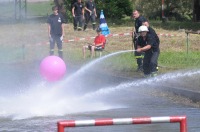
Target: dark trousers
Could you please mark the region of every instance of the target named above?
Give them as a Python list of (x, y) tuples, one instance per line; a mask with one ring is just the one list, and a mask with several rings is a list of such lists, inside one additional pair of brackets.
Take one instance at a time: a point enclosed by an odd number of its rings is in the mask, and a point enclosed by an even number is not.
[(57, 44), (58, 52), (60, 58), (63, 58), (63, 54), (62, 45), (61, 35), (52, 35), (50, 39), (50, 55), (54, 55), (55, 42)]
[(148, 75), (154, 72), (157, 72), (158, 60), (159, 55), (160, 51), (159, 50), (157, 51), (150, 51), (152, 50), (145, 52), (144, 58), (143, 61), (143, 66), (144, 74), (147, 75)]
[(74, 30), (77, 30), (78, 27), (78, 30), (82, 30), (83, 16), (82, 15), (80, 16), (75, 16), (74, 19)]
[[(134, 52), (135, 56), (135, 57), (137, 61), (138, 68), (141, 67), (142, 67), (143, 63), (143, 53)], [(133, 38), (133, 46), (136, 51), (137, 48), (137, 40), (138, 40), (136, 35), (134, 35)]]
[(86, 12), (85, 15), (85, 20), (84, 31), (86, 29), (89, 22), (91, 20), (93, 26), (93, 30), (95, 30), (96, 26), (95, 28), (96, 24), (95, 20), (96, 22), (95, 15), (94, 13), (90, 15), (90, 13)]

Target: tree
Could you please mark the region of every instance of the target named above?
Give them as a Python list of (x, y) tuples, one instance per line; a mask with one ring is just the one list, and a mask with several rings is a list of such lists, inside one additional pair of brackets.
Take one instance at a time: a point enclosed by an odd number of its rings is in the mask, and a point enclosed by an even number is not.
[(77, 0), (54, 0), (54, 4), (59, 7), (59, 12), (62, 13), (65, 19), (65, 21), (67, 21), (71, 22), (72, 20), (72, 13), (71, 15), (72, 4)]
[[(165, 16), (169, 18), (169, 19), (182, 20), (191, 20), (192, 18), (192, 4), (191, 0), (165, 0), (164, 7), (165, 8), (164, 10)], [(134, 7), (141, 9), (143, 11), (143, 15), (145, 15), (148, 19), (160, 17), (161, 19), (162, 5), (162, 1), (160, 0), (132, 0), (136, 6)]]
[(120, 19), (127, 15), (128, 16), (130, 16), (132, 13), (132, 4), (130, 0), (98, 0), (97, 2), (96, 0), (97, 8), (98, 11), (103, 10), (105, 15), (109, 18), (114, 19)]

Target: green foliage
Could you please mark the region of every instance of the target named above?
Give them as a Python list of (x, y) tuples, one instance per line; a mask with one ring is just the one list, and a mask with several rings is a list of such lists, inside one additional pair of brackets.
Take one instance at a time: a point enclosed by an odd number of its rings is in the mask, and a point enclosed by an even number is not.
[[(190, 20), (192, 19), (192, 4), (191, 0), (165, 0), (164, 3), (164, 11), (165, 17), (169, 18), (169, 20), (177, 20), (181, 21)], [(143, 11), (143, 15), (150, 19), (161, 19), (162, 7), (162, 1), (160, 0), (135, 0), (134, 2), (136, 6), (135, 8), (139, 9)]]
[(63, 0), (63, 6), (65, 9), (66, 14), (68, 21), (68, 22), (72, 22), (73, 19), (72, 14), (72, 5), (74, 2), (74, 0)]
[(183, 29), (197, 31), (195, 30), (199, 29), (200, 25), (196, 23), (185, 21), (187, 22), (172, 21), (165, 23), (160, 22), (162, 21), (152, 21), (150, 22), (152, 26), (156, 28), (160, 28), (170, 30), (174, 30)]
[[(104, 10), (104, 14), (105, 16), (114, 20), (115, 19), (121, 19), (125, 17), (123, 16), (130, 16), (132, 13), (132, 2), (131, 4), (130, 0), (97, 0), (95, 1), (97, 8), (97, 14), (99, 15), (101, 10)], [(64, 8), (64, 15), (68, 16), (67, 17), (69, 22), (73, 21), (72, 20), (72, 15), (71, 10), (72, 5), (74, 2), (74, 0), (56, 0), (59, 2), (55, 3), (62, 8)], [(88, 1), (86, 0), (82, 0), (82, 2)]]
[[(112, 19), (112, 21), (116, 21), (117, 19), (121, 19), (125, 17), (126, 16), (130, 16), (134, 6), (134, 9), (140, 9), (145, 17), (149, 19), (161, 20), (162, 18), (162, 1), (160, 0), (95, 0), (95, 2), (97, 6), (97, 13), (99, 14), (101, 10), (104, 10), (104, 15), (108, 18)], [(164, 3), (164, 13), (166, 17), (170, 20), (187, 21), (193, 20), (192, 19), (192, 15), (193, 11), (192, 6), (192, 2), (189, 0), (180, 0), (176, 1), (172, 0), (165, 0)], [(65, 15), (67, 15), (69, 21), (72, 21), (71, 8), (71, 6), (74, 0), (57, 0), (60, 5), (65, 9)], [(84, 2), (88, 0), (82, 0)]]
[(125, 15), (130, 16), (132, 13), (132, 2), (131, 4), (130, 0), (99, 0), (97, 1), (96, 2), (97, 6), (97, 10), (100, 11), (100, 10), (104, 10), (104, 16), (105, 14), (108, 18), (115, 19), (120, 19), (124, 17)]

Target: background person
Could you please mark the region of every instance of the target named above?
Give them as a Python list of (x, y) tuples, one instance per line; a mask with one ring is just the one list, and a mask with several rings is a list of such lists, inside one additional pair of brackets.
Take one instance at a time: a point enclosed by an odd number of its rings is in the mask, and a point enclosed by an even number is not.
[(82, 29), (82, 24), (84, 17), (84, 4), (80, 1), (82, 0), (79, 0), (73, 4), (72, 9), (72, 14), (74, 19), (73, 23), (74, 21), (74, 30), (76, 31), (78, 27), (78, 31), (81, 31)]
[(97, 28), (96, 33), (97, 31), (97, 35), (94, 40), (94, 43), (89, 45), (83, 46), (83, 56), (85, 59), (85, 53), (86, 49), (89, 49), (90, 51), (91, 58), (94, 57), (95, 50), (100, 50), (104, 49), (106, 41), (106, 40), (105, 36), (101, 34), (101, 28)]
[(58, 8), (57, 6), (53, 6), (52, 8), (53, 14), (52, 14), (49, 16), (47, 21), (48, 25), (48, 34), (50, 41), (50, 55), (53, 55), (54, 53), (55, 43), (57, 43), (58, 53), (60, 58), (63, 58), (62, 42), (64, 35), (64, 24), (63, 17), (62, 15), (58, 13)]
[[(135, 19), (134, 31), (133, 32), (132, 38), (133, 36), (133, 47), (136, 51), (137, 47), (137, 40), (139, 35), (138, 30), (141, 25), (142, 27), (142, 23), (147, 20), (142, 16), (141, 16), (139, 11), (138, 10), (134, 10), (132, 16), (133, 14), (133, 18)], [(138, 65), (137, 71), (143, 71), (143, 66), (142, 57), (143, 57), (142, 53), (135, 52), (135, 56), (137, 61), (137, 65)]]
[(140, 52), (145, 52), (144, 58), (143, 61), (143, 68), (144, 76), (147, 77), (152, 77), (157, 75), (157, 63), (160, 51), (159, 49), (159, 45), (156, 40), (154, 36), (152, 34), (148, 33), (149, 31), (147, 27), (148, 26), (140, 26), (139, 30), (140, 36), (138, 38), (137, 52), (142, 53)]
[(84, 30), (86, 30), (88, 24), (90, 20), (91, 20), (93, 28), (94, 31), (96, 27), (96, 16), (97, 18), (96, 9), (96, 5), (93, 0), (88, 0), (85, 5), (85, 21)]

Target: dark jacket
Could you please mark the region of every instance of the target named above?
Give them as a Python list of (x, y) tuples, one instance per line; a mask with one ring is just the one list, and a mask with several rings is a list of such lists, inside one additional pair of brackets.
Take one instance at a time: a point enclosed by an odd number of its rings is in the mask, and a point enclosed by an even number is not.
[(50, 34), (53, 35), (59, 36), (62, 35), (62, 24), (64, 23), (63, 18), (64, 17), (60, 14), (56, 15), (52, 14), (48, 17), (47, 23), (49, 23), (51, 27)]
[(149, 32), (148, 33), (152, 35), (155, 39), (158, 44), (160, 44), (160, 42), (159, 38), (157, 34), (153, 28), (150, 27), (148, 28)]
[(146, 20), (143, 16), (139, 16), (135, 21), (135, 29), (137, 34), (138, 32), (138, 30), (141, 25), (142, 27), (142, 23), (146, 21)]
[(155, 38), (152, 34), (148, 33), (147, 34), (147, 35), (145, 39), (144, 40), (142, 36), (139, 36), (138, 39), (138, 46), (143, 47), (148, 46), (146, 45), (151, 45), (151, 48), (148, 50), (144, 52), (153, 52), (151, 51), (155, 52), (159, 51), (159, 44), (157, 43)]

